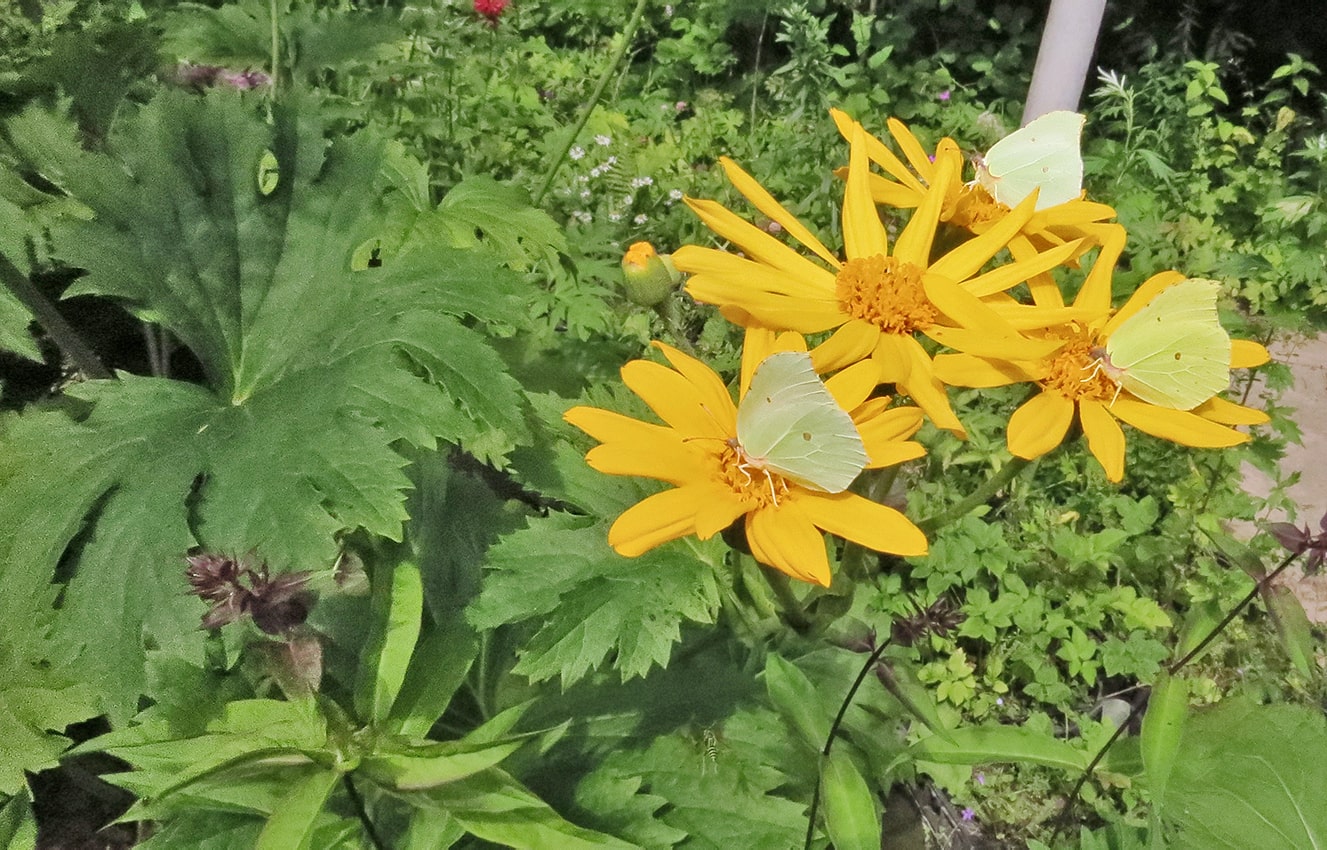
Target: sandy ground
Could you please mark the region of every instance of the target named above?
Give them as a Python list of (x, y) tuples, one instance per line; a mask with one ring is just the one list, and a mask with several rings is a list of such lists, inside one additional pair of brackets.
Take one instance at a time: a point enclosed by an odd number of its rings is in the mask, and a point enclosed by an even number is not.
[[(1293, 416), (1302, 433), (1302, 445), (1289, 445), (1283, 464), (1284, 473), (1299, 472), (1302, 478), (1288, 490), (1289, 496), (1300, 506), (1296, 524), (1302, 527), (1307, 524), (1312, 532), (1319, 532), (1318, 522), (1327, 509), (1327, 334), (1314, 339), (1293, 341), (1272, 346), (1273, 358), (1290, 364), (1295, 385), (1282, 396), (1282, 404), (1295, 409)], [(1303, 605), (1310, 621), (1321, 624), (1327, 623), (1327, 571), (1306, 578), (1296, 566), (1291, 566), (1278, 582), (1290, 587)], [(1244, 471), (1245, 489), (1252, 493), (1264, 496), (1272, 483), (1262, 472), (1246, 466)], [(1272, 521), (1288, 520), (1286, 516), (1273, 515), (1266, 518)]]

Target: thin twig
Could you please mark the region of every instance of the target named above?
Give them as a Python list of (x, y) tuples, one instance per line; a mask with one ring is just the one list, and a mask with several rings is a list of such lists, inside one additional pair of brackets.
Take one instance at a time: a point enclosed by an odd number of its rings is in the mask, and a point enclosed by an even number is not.
[(554, 160), (539, 188), (533, 196), (533, 205), (537, 207), (549, 190), (557, 171), (566, 159), (576, 139), (587, 123), (609, 81), (616, 72), (619, 64), (626, 53), (640, 24), (648, 0), (638, 0), (630, 18), (622, 34), (621, 40), (611, 57), (607, 67), (603, 71), (574, 128), (568, 136), (559, 154)]

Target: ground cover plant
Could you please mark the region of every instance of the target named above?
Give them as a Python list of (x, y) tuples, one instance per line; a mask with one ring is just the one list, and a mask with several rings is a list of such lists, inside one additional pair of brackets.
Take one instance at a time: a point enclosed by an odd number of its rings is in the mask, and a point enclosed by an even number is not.
[[(1321, 324), (1323, 119), (1317, 67), (1293, 54), (1260, 80), (1221, 76), (1221, 57), (1155, 52), (1101, 72), (1079, 118), (1054, 117), (1055, 175), (1018, 191), (1017, 122), (1041, 23), (1037, 8), (976, 2), (607, 4), (565, 0), (370, 3), (263, 0), (200, 4), (75, 0), (1, 11), (0, 347), (4, 347), (0, 458), (0, 833), (6, 847), (61, 846), (115, 818), (103, 840), (147, 847), (951, 847), (1314, 846), (1327, 832), (1319, 791), (1325, 747), (1321, 635), (1282, 574), (1322, 566), (1327, 520), (1297, 516), (1276, 463), (1298, 427), (1276, 397), (1289, 378), (1265, 348), (1275, 334)], [(90, 787), (114, 809), (100, 821), (71, 816), (59, 797)], [(1265, 500), (1244, 493), (1237, 470), (1248, 462), (1278, 482)]]

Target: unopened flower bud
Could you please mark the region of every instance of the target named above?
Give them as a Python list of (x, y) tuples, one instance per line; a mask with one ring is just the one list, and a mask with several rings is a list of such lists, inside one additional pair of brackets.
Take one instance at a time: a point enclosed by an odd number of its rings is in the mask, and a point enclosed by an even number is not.
[(653, 307), (666, 300), (678, 284), (680, 276), (668, 255), (658, 255), (650, 243), (642, 241), (631, 245), (623, 257), (621, 264), (626, 293), (631, 301), (642, 306)]

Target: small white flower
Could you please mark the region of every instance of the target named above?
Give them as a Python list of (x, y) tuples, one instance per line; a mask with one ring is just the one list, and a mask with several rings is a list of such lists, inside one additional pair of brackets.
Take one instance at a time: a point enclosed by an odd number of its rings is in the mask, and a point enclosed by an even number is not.
[(674, 13), (674, 7), (670, 4), (665, 5), (665, 16), (670, 19)]
[(583, 189), (579, 194), (580, 198), (585, 199), (589, 199), (591, 196), (591, 192), (587, 189)]
[(569, 156), (574, 160), (581, 160), (585, 155), (584, 149), (579, 146), (573, 146), (569, 152)]
[(611, 144), (611, 137), (603, 134), (599, 134), (594, 137), (594, 141), (601, 146), (607, 146)]
[(588, 175), (576, 175), (577, 182), (583, 183), (587, 183), (589, 179)]
[(590, 176), (596, 178), (600, 177), (603, 172), (601, 168), (597, 166), (591, 169)]
[(625, 195), (622, 200), (623, 206), (629, 207), (633, 205), (634, 201), (634, 196), (630, 195)]
[(642, 225), (648, 221), (648, 216), (644, 213), (636, 215), (633, 219), (633, 223), (637, 225)]
[(610, 221), (617, 222), (621, 220), (621, 214), (617, 213), (611, 213), (609, 216)]
[(573, 211), (573, 217), (584, 224), (589, 224), (593, 220), (593, 216), (589, 212), (583, 211)]
[(652, 178), (647, 176), (643, 176), (641, 177), (637, 177), (632, 179), (630, 184), (633, 189), (639, 189), (653, 184)]
[(683, 197), (683, 192), (678, 189), (674, 189), (669, 192), (668, 196), (671, 201), (680, 201)]
[(607, 159), (605, 165), (605, 171), (610, 166), (616, 165), (617, 161), (617, 157), (614, 155), (610, 155)]

